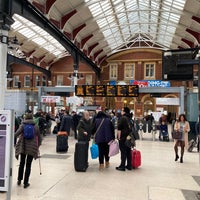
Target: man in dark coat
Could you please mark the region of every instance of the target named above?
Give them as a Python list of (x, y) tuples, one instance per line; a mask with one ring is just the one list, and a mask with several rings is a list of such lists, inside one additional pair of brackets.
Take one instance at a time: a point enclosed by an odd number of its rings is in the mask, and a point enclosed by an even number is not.
[[(130, 170), (132, 169), (131, 158), (131, 148), (127, 146), (126, 147), (125, 141), (126, 143), (126, 139), (130, 132), (131, 131), (129, 126), (129, 122), (131, 119), (130, 109), (128, 107), (124, 107), (122, 110), (122, 116), (119, 120), (117, 133), (117, 137), (119, 141), (119, 146), (121, 154), (121, 162), (119, 166), (115, 168), (117, 169), (115, 170), (125, 171), (126, 169)], [(126, 162), (127, 160), (127, 164), (126, 166)]]

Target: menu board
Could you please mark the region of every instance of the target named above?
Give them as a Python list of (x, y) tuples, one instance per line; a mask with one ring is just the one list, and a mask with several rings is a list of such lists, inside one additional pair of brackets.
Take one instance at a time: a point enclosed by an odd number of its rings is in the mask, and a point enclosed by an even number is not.
[(138, 85), (76, 85), (75, 88), (75, 95), (78, 96), (100, 96), (105, 97), (103, 96), (112, 97), (117, 97), (115, 96), (122, 97), (137, 97), (139, 94), (139, 89)]

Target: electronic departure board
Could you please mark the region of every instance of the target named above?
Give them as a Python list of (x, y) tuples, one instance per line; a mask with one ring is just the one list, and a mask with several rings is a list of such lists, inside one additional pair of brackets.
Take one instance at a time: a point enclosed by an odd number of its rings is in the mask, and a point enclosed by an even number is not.
[(96, 90), (96, 86), (94, 85), (85, 85), (85, 96), (95, 96)]
[(105, 85), (97, 85), (95, 86), (96, 88), (96, 96), (106, 96)]
[(112, 97), (138, 97), (139, 93), (139, 86), (137, 85), (76, 85), (75, 88), (75, 95), (78, 96), (100, 96), (105, 97), (103, 96)]
[(106, 96), (111, 97), (115, 97), (116, 95), (116, 86), (114, 85), (106, 85)]

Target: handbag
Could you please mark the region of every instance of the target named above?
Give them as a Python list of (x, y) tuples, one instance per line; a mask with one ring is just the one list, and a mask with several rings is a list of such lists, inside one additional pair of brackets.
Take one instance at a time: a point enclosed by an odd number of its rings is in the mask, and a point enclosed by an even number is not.
[(173, 130), (172, 135), (173, 140), (174, 139), (178, 139), (178, 140), (182, 139), (182, 135), (183, 133), (177, 130)]
[(119, 152), (119, 145), (117, 140), (113, 140), (108, 143), (109, 147), (109, 154), (108, 155), (109, 157), (117, 155)]
[(90, 146), (91, 158), (94, 159), (98, 158), (99, 154), (99, 152), (98, 145), (94, 143), (93, 143), (91, 147)]

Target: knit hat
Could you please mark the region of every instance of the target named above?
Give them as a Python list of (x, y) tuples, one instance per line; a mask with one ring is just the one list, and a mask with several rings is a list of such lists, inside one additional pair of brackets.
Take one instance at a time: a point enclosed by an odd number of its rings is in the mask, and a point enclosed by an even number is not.
[(123, 109), (126, 114), (130, 114), (130, 109), (128, 107), (124, 107)]

